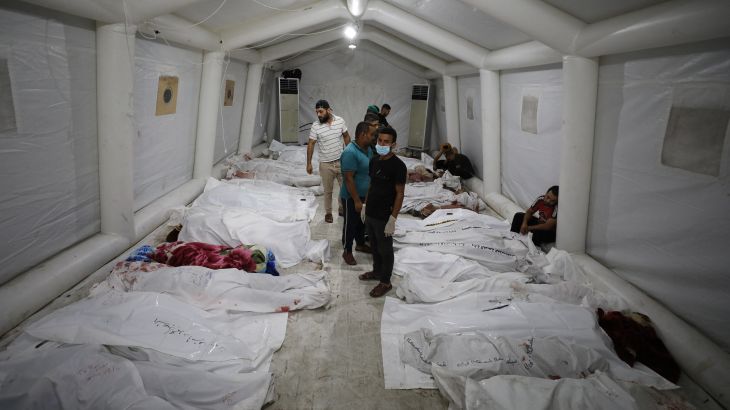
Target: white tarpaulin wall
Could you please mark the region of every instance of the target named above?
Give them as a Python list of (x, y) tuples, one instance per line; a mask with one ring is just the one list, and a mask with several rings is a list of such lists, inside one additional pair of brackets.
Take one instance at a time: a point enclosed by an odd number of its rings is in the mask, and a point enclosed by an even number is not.
[[(399, 148), (407, 145), (409, 129), (411, 94), (413, 84), (428, 84), (427, 80), (416, 76), (366, 51), (356, 49), (354, 53), (350, 51), (335, 52), (299, 67), (302, 72), (302, 80), (300, 86), (300, 124), (311, 123), (317, 119), (314, 111), (316, 101), (320, 99), (328, 100), (335, 114), (344, 118), (351, 136), (353, 137), (357, 123), (363, 120), (368, 105), (374, 104), (379, 107), (384, 103), (388, 103), (392, 109), (387, 119), (389, 123), (398, 133)], [(310, 127), (303, 127), (299, 135), (299, 142), (306, 142)]]
[[(247, 70), (247, 66), (239, 61), (231, 60), (228, 64), (224, 63), (224, 74), (221, 86), (221, 100), (218, 117), (216, 135), (216, 139), (214, 155), (214, 162), (218, 162), (229, 154), (236, 152), (239, 139)], [(225, 106), (223, 102), (226, 90), (226, 81), (235, 81), (233, 97), (233, 104), (230, 106)]]
[[(730, 327), (726, 325), (730, 312), (730, 281), (728, 265), (723, 256), (730, 248), (729, 188), (730, 144), (727, 127), (730, 110), (730, 49), (726, 40), (619, 55), (602, 59), (600, 67), (594, 158), (589, 216), (588, 253), (665, 305), (676, 314), (697, 327), (727, 351), (730, 346)], [(664, 137), (672, 114), (678, 108), (688, 109), (672, 128), (677, 132), (672, 139)], [(697, 172), (713, 162), (719, 164), (716, 175)], [(720, 125), (712, 130), (712, 123)]]
[(502, 192), (514, 201), (521, 207), (526, 209), (538, 195), (544, 194), (550, 186), (558, 184), (560, 166), (562, 130), (562, 69), (560, 65), (550, 65), (539, 69), (503, 71), (500, 78), (501, 88), (501, 158)]
[[(134, 105), (137, 136), (134, 142), (134, 209), (138, 210), (156, 199), (178, 187), (192, 178), (202, 67), (202, 52), (175, 47), (146, 40), (138, 37), (135, 44), (135, 74)], [(160, 76), (178, 76), (178, 90), (175, 114), (155, 115), (159, 80)]]
[(98, 164), (96, 117), (96, 58), (95, 27), (92, 21), (45, 10), (24, 4), (16, 8), (0, 8), (0, 178), (2, 184), (0, 198), (0, 284), (65, 248), (99, 231), (100, 227)]
[(278, 81), (274, 71), (264, 68), (261, 80), (261, 85), (256, 115), (252, 146), (255, 146), (262, 142), (267, 142), (271, 140), (274, 135), (278, 136), (279, 129), (278, 120), (279, 122), (278, 107)]
[(433, 87), (431, 96), (434, 100), (432, 115), (431, 132), (430, 140), (427, 136), (427, 142), (430, 141), (430, 152), (437, 150), (441, 144), (447, 141), (446, 121), (445, 112), (445, 100), (443, 84), (443, 79), (438, 79), (431, 82), (432, 87)]
[(468, 76), (457, 79), (458, 88), (459, 114), (459, 128), (461, 145), (460, 152), (468, 157), (474, 168), (475, 174), (478, 177), (483, 178), (482, 135), (481, 108), (480, 80), (479, 76)]

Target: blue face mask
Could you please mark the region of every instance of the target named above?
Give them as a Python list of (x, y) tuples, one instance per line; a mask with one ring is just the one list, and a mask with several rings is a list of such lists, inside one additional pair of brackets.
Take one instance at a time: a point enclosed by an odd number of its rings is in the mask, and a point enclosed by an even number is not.
[(391, 146), (383, 146), (378, 144), (378, 145), (375, 146), (377, 154), (382, 156), (387, 155), (390, 151)]

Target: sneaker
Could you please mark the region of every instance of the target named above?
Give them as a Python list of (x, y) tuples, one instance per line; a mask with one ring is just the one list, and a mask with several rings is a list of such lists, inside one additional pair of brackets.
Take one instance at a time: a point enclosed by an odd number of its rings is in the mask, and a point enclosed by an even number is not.
[(358, 252), (370, 254), (372, 253), (371, 247), (365, 244), (361, 244), (363, 245), (356, 245), (355, 250)]
[(327, 213), (329, 214), (326, 214), (324, 219), (326, 223), (333, 223), (333, 217), (331, 213)]
[(343, 259), (347, 265), (356, 265), (357, 263), (355, 259), (351, 252), (344, 251), (342, 255)]

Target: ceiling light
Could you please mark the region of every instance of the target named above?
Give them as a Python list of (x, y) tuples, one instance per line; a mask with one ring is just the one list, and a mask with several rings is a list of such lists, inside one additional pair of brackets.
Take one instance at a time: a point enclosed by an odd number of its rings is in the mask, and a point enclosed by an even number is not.
[(348, 39), (352, 39), (351, 40), (355, 38), (357, 34), (357, 31), (355, 27), (351, 25), (349, 25), (345, 28), (344, 33), (344, 34)]

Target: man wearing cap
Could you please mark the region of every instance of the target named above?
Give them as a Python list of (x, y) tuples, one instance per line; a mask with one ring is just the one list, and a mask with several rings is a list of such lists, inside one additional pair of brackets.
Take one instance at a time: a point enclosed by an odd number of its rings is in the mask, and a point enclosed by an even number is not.
[[(345, 146), (350, 143), (350, 137), (344, 119), (334, 115), (327, 100), (318, 100), (315, 105), (315, 110), (318, 120), (312, 123), (308, 140), (306, 169), (308, 174), (312, 174), (313, 170), (311, 162), (314, 150), (314, 145), (318, 143), (319, 151), (319, 171), (324, 189), (325, 213), (325, 222), (333, 223), (332, 208), (332, 195), (335, 177), (340, 185), (342, 181), (340, 166), (340, 158)], [(339, 214), (343, 213), (340, 202), (339, 207)]]

